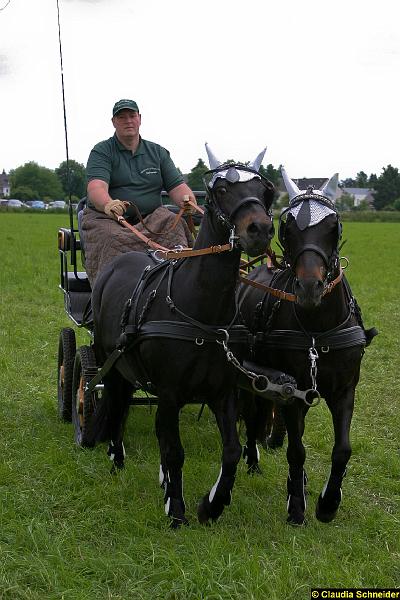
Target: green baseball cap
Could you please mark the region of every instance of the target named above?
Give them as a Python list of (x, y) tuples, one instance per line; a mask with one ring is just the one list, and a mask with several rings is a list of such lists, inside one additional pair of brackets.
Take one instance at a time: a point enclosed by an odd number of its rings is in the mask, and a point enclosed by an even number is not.
[(119, 112), (124, 109), (128, 109), (139, 113), (139, 109), (137, 104), (135, 101), (128, 99), (122, 99), (115, 103), (115, 104), (112, 111), (113, 117)]

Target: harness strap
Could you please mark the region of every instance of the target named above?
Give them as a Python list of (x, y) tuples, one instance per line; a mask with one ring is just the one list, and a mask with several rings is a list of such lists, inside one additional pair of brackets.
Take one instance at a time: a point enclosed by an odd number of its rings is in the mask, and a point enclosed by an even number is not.
[(358, 346), (365, 346), (367, 342), (367, 338), (364, 329), (357, 325), (348, 328), (333, 332), (312, 333), (293, 330), (274, 330), (266, 335), (264, 332), (258, 332), (255, 339), (264, 346), (283, 349), (300, 350), (308, 350), (310, 345), (310, 336), (315, 339), (315, 347), (323, 351), (336, 350)]
[[(227, 329), (226, 325), (205, 326), (196, 326), (195, 324), (181, 321), (176, 321), (160, 320), (158, 321), (148, 321), (142, 324), (138, 331), (133, 326), (128, 325), (125, 330), (125, 334), (134, 333), (138, 335), (129, 346), (130, 347), (139, 343), (144, 339), (155, 338), (167, 338), (194, 342), (198, 345), (203, 345), (204, 342), (214, 343), (223, 341), (226, 337), (224, 333)], [(243, 325), (234, 325), (229, 330), (229, 343), (238, 344), (248, 344), (253, 338), (248, 329)]]

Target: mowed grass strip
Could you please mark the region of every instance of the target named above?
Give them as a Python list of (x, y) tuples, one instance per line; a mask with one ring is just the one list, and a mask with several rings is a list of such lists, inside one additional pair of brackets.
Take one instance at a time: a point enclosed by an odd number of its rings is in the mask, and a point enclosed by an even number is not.
[[(181, 432), (186, 454), (184, 480), (189, 526), (172, 533), (163, 514), (163, 497), (158, 485), (159, 452), (154, 431), (154, 408), (136, 407), (131, 410), (126, 437), (127, 460), (124, 472), (111, 477), (104, 444), (89, 452), (74, 447), (72, 425), (59, 422), (56, 407), (56, 367), (59, 330), (72, 324), (64, 313), (62, 293), (58, 290), (59, 262), (57, 251), (57, 229), (68, 224), (67, 215), (0, 214), (0, 379), (0, 599), (54, 600), (207, 599), (309, 599), (311, 587), (386, 587), (399, 585), (400, 544), (399, 539), (399, 368), (400, 224), (390, 223), (344, 223), (344, 238), (348, 240), (341, 253), (351, 259), (347, 274), (363, 311), (366, 327), (375, 325), (381, 333), (365, 353), (352, 428), (353, 454), (344, 484), (344, 498), (336, 520), (328, 525), (319, 523), (314, 516), (315, 503), (329, 471), (333, 435), (329, 412), (324, 404), (308, 413), (305, 437), (308, 479), (308, 526), (300, 529), (286, 526), (285, 492), (287, 469), (285, 450), (262, 454), (262, 477), (247, 477), (244, 463), (240, 464), (232, 502), (217, 524), (202, 528), (196, 520), (196, 503), (215, 481), (220, 467), (220, 440), (213, 417), (207, 409), (197, 423), (198, 407), (186, 407), (181, 414)], [(85, 331), (77, 331), (78, 345), (89, 342)]]

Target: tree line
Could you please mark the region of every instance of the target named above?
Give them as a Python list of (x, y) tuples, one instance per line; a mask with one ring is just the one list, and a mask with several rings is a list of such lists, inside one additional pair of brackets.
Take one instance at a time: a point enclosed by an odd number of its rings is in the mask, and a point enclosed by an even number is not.
[[(26, 200), (40, 199), (45, 201), (70, 198), (76, 202), (86, 194), (86, 181), (85, 166), (74, 160), (69, 160), (68, 166), (65, 160), (54, 170), (39, 165), (33, 161), (29, 162), (10, 171), (10, 179), (11, 197)], [(369, 188), (374, 190), (373, 199), (373, 205), (376, 210), (400, 210), (400, 174), (398, 169), (389, 164), (379, 176), (372, 174), (368, 176), (365, 172), (361, 171), (355, 177), (342, 180), (339, 185), (343, 188)], [(188, 185), (195, 191), (205, 191), (204, 175), (209, 169), (200, 157), (197, 163), (186, 176)], [(282, 183), (280, 169), (269, 164), (260, 168), (260, 173), (266, 177), (279, 189), (284, 189)], [(350, 208), (353, 204), (353, 198), (344, 194), (338, 201), (340, 209)], [(232, 160), (227, 162), (236, 162)]]

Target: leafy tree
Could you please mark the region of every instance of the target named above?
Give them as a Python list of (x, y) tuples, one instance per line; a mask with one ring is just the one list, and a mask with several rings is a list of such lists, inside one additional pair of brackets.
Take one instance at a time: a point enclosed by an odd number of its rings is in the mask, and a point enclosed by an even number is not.
[(398, 169), (389, 164), (386, 168), (383, 168), (383, 172), (376, 181), (374, 188), (376, 191), (374, 198), (374, 205), (377, 210), (387, 209), (400, 195), (400, 175)]
[(281, 176), (280, 167), (276, 170), (272, 164), (268, 164), (266, 168), (262, 165), (261, 165), (259, 170), (260, 174), (261, 174), (268, 179), (277, 187), (280, 185), (281, 181)]
[(188, 184), (190, 188), (194, 191), (204, 191), (205, 187), (203, 181), (204, 172), (208, 171), (208, 168), (204, 162), (200, 157), (197, 164), (191, 171), (188, 175)]
[(343, 180), (341, 180), (340, 185), (342, 187), (357, 187), (356, 182), (356, 180), (352, 178), (347, 178)]
[[(339, 212), (342, 212), (352, 210), (354, 206), (354, 196), (350, 194), (346, 193), (342, 193), (340, 197), (338, 197), (335, 203), (335, 205)], [(348, 187), (355, 187), (353, 186), (345, 186)]]
[(27, 200), (34, 200), (39, 198), (39, 197), (38, 193), (34, 190), (33, 191), (30, 187), (21, 185), (12, 189), (13, 197), (24, 201)]
[(86, 173), (84, 165), (73, 160), (68, 161), (69, 170), (67, 167), (67, 161), (63, 161), (55, 171), (56, 174), (61, 183), (65, 196), (69, 197), (69, 194), (82, 198), (86, 193)]
[(357, 173), (356, 180), (356, 186), (354, 187), (364, 188), (368, 188), (368, 175), (363, 171), (359, 171), (361, 172)]
[(371, 174), (368, 181), (368, 187), (372, 189), (375, 189), (376, 183), (378, 178), (377, 178), (376, 174)]
[(54, 171), (45, 167), (40, 166), (34, 161), (23, 164), (25, 165), (18, 167), (10, 172), (11, 195), (16, 195), (14, 190), (22, 187), (27, 188), (35, 192), (35, 197), (40, 200), (46, 196), (53, 198), (59, 198), (63, 196), (63, 190), (61, 184)]
[(396, 211), (400, 211), (400, 198), (398, 198), (393, 202), (393, 206)]

